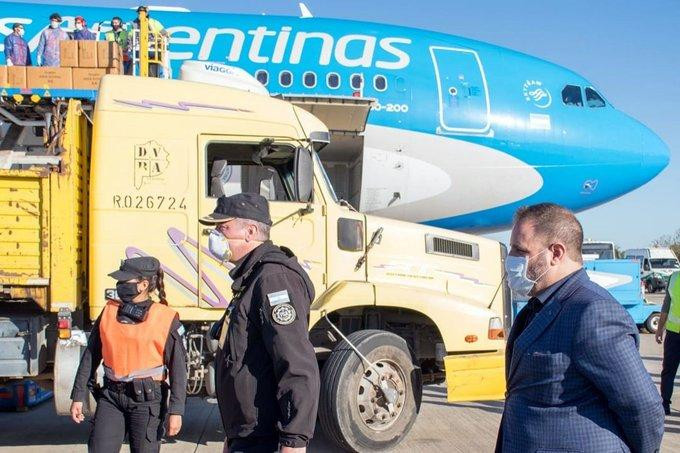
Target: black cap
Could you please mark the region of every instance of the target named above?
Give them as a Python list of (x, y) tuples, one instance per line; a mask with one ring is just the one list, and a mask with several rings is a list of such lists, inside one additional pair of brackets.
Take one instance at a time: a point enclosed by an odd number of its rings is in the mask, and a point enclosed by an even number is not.
[(148, 7), (143, 5), (140, 5), (137, 9), (136, 13), (137, 12), (138, 13), (142, 11), (148, 12)]
[(160, 261), (154, 257), (147, 256), (145, 257), (138, 257), (122, 260), (119, 269), (107, 275), (119, 281), (126, 281), (138, 278), (150, 278), (156, 276), (160, 268)]
[(226, 222), (235, 218), (248, 219), (263, 223), (267, 225), (272, 225), (267, 199), (258, 194), (252, 193), (241, 193), (230, 196), (222, 196), (218, 198), (216, 207), (213, 213), (200, 219), (199, 222), (206, 225), (212, 225)]
[(55, 20), (59, 22), (62, 22), (62, 19), (59, 13), (54, 13), (50, 15), (49, 20)]

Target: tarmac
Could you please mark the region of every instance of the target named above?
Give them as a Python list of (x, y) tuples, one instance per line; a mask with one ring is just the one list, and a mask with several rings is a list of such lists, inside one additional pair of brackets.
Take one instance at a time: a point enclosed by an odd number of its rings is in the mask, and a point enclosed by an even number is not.
[[(503, 408), (503, 401), (447, 403), (445, 385), (425, 386), (422, 408), (413, 429), (394, 452), (412, 453), (421, 452), (492, 452), (494, 447), (497, 431)], [(67, 417), (56, 416), (52, 402), (47, 402), (26, 412), (16, 413), (0, 413), (0, 452), (12, 452), (53, 453), (56, 446), (60, 453), (87, 451), (86, 444), (90, 423), (75, 424)], [(189, 398), (182, 429), (179, 435), (163, 445), (162, 452), (221, 452), (224, 435), (221, 429), (217, 406), (198, 398)], [(666, 418), (665, 433), (661, 451), (680, 451), (680, 388), (680, 377), (676, 381), (676, 395), (672, 415)], [(642, 333), (640, 351), (645, 365), (655, 383), (659, 386), (661, 367), (662, 347), (655, 342), (653, 335)], [(321, 432), (317, 432), (308, 452), (341, 452), (329, 443)], [(647, 296), (651, 301), (661, 304), (662, 295), (656, 294)], [(126, 444), (121, 451), (130, 452)]]

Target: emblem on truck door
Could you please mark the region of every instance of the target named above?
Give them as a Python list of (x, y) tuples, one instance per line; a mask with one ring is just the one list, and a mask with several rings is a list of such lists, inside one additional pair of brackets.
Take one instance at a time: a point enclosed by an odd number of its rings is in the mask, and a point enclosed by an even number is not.
[(152, 180), (157, 179), (162, 176), (169, 164), (169, 154), (162, 145), (153, 140), (143, 144), (135, 145), (134, 152), (134, 184), (136, 189), (140, 189), (142, 185)]

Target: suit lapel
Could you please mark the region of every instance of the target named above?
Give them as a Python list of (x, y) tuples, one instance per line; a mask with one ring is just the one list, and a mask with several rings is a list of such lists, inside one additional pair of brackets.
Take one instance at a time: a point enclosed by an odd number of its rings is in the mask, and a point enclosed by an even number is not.
[(523, 354), (527, 349), (550, 325), (555, 319), (564, 305), (563, 301), (580, 285), (582, 281), (587, 275), (584, 270), (579, 270), (576, 275), (562, 286), (550, 299), (545, 307), (541, 310), (524, 330), (524, 331), (515, 338), (512, 350), (512, 356), (510, 359), (510, 368), (508, 374), (508, 382), (509, 384)]
[(516, 339), (513, 347), (510, 365), (509, 380), (511, 379), (517, 367), (520, 358), (524, 352), (545, 330), (553, 321), (557, 315), (561, 306), (558, 300), (553, 299), (539, 312), (525, 329)]

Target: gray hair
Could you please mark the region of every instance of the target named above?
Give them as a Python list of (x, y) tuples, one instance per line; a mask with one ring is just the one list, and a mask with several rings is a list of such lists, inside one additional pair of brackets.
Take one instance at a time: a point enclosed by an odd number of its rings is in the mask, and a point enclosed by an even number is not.
[(514, 218), (514, 223), (517, 224), (523, 221), (529, 220), (533, 221), (535, 230), (543, 239), (546, 246), (557, 241), (561, 242), (565, 245), (567, 254), (571, 259), (577, 262), (582, 262), (582, 254), (583, 232), (582, 226), (572, 211), (559, 205), (551, 203), (541, 203), (533, 205), (520, 207), (516, 212)]
[(234, 222), (238, 222), (239, 227), (244, 228), (248, 225), (254, 225), (258, 231), (258, 235), (255, 239), (262, 242), (266, 241), (270, 239), (270, 234), (271, 226), (261, 222), (249, 219), (236, 218)]

